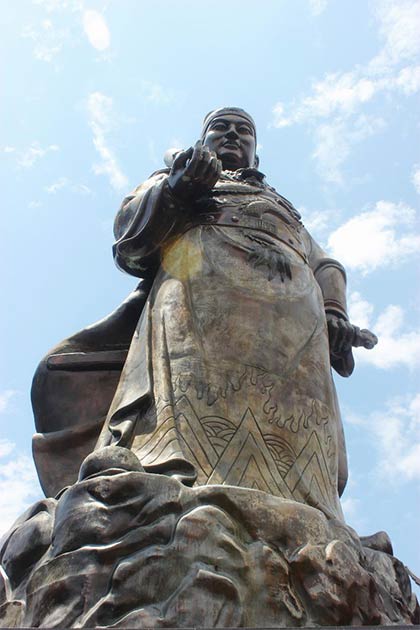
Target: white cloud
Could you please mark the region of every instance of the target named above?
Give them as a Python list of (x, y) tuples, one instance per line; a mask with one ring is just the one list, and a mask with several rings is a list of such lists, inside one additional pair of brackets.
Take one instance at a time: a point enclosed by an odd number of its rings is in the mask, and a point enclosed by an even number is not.
[(93, 133), (93, 142), (96, 150), (101, 158), (101, 162), (93, 166), (95, 174), (103, 174), (108, 176), (111, 184), (115, 190), (120, 190), (126, 188), (128, 184), (128, 179), (119, 166), (113, 152), (109, 147), (107, 141), (107, 136), (112, 126), (112, 115), (113, 103), (112, 98), (100, 92), (94, 92), (89, 95), (87, 105), (89, 120), (89, 124)]
[(393, 80), (389, 80), (389, 87), (394, 87), (401, 90), (407, 96), (415, 93), (420, 90), (420, 66), (419, 65), (415, 66), (411, 66), (403, 68)]
[(353, 114), (360, 104), (369, 101), (375, 93), (375, 82), (365, 78), (358, 78), (358, 71), (353, 72), (328, 74), (322, 81), (317, 81), (312, 84), (313, 94), (303, 98), (300, 102), (296, 102), (292, 105), (290, 114), (286, 117), (284, 105), (280, 102), (276, 104), (273, 110), (275, 127), (282, 127), (319, 118), (327, 118), (335, 114)]
[(0, 458), (10, 455), (13, 451), (15, 447), (15, 444), (11, 442), (7, 439), (0, 439)]
[(319, 241), (322, 241), (331, 230), (331, 225), (337, 222), (341, 214), (340, 210), (330, 209), (332, 210), (311, 210), (301, 205), (298, 210), (302, 217), (302, 221), (309, 233)]
[(350, 294), (348, 302), (348, 309), (350, 321), (361, 328), (369, 328), (371, 324), (371, 320), (374, 310), (373, 305), (363, 298), (359, 292), (354, 292)]
[(17, 161), (18, 165), (24, 168), (30, 168), (39, 160), (49, 153), (56, 152), (60, 149), (57, 145), (53, 144), (43, 147), (37, 142), (33, 142), (30, 146), (19, 154)]
[(101, 13), (93, 10), (86, 10), (83, 14), (82, 18), (83, 26), (85, 32), (91, 45), (97, 50), (102, 51), (108, 48), (110, 44), (110, 33), (105, 19)]
[(344, 181), (341, 169), (343, 164), (349, 155), (353, 146), (375, 133), (379, 129), (384, 128), (384, 121), (380, 118), (370, 117), (362, 115), (354, 119), (351, 130), (349, 130), (347, 121), (343, 118), (337, 117), (330, 123), (322, 124), (316, 127), (315, 131), (316, 147), (312, 155), (317, 164), (317, 170), (325, 181), (340, 184)]
[(83, 9), (84, 0), (33, 0), (33, 4), (40, 6), (49, 13), (65, 10), (69, 10), (73, 12), (80, 11)]
[(409, 61), (416, 57), (420, 52), (420, 0), (377, 0), (374, 4), (374, 13), (379, 25), (379, 30), (384, 42), (383, 48), (371, 62), (371, 66), (378, 71), (386, 71), (399, 63)]
[(0, 413), (4, 413), (8, 408), (11, 400), (18, 394), (17, 390), (9, 389), (2, 391), (1, 393), (0, 391)]
[(351, 322), (361, 328), (371, 329), (378, 337), (379, 341), (375, 348), (368, 351), (364, 349), (356, 348), (354, 352), (357, 362), (371, 365), (380, 369), (389, 369), (397, 367), (405, 367), (412, 369), (420, 365), (420, 328), (411, 328), (406, 325), (404, 310), (398, 305), (389, 304), (377, 318), (373, 318), (374, 310), (373, 305), (364, 299), (357, 291), (350, 295), (348, 309)]
[(317, 16), (324, 12), (327, 7), (328, 3), (328, 0), (309, 0), (310, 8), (313, 14), (313, 15)]
[(328, 247), (332, 255), (338, 259), (346, 268), (361, 271), (364, 275), (378, 268), (404, 262), (410, 257), (418, 254), (420, 250), (420, 236), (414, 230), (416, 216), (413, 209), (402, 203), (397, 204), (385, 201), (378, 201), (373, 210), (358, 214), (335, 230), (330, 236), (328, 242)]
[(83, 184), (74, 184), (73, 183), (72, 188), (73, 191), (84, 195), (88, 195), (92, 194), (92, 191), (87, 185)]
[(158, 83), (142, 80), (140, 86), (140, 90), (146, 100), (159, 105), (164, 105), (172, 103), (176, 98), (175, 93), (171, 90), (165, 87)]
[(59, 179), (43, 189), (49, 194), (55, 194), (59, 191), (68, 188), (72, 192), (83, 194), (91, 194), (91, 191), (89, 187), (83, 184), (75, 184), (70, 181), (67, 177), (60, 177)]
[(54, 194), (68, 185), (68, 179), (64, 177), (60, 177), (57, 181), (50, 185), (45, 187), (46, 192), (50, 194)]
[(400, 398), (388, 401), (383, 409), (373, 412), (364, 418), (360, 416), (360, 425), (373, 437), (372, 442), (378, 450), (379, 458), (377, 469), (380, 476), (386, 478), (388, 483), (396, 483), (404, 481), (420, 480), (420, 393), (410, 397)]
[[(32, 0), (37, 6), (49, 16), (45, 19), (40, 19), (37, 23), (24, 26), (21, 37), (31, 40), (33, 44), (33, 54), (36, 59), (49, 63), (54, 62), (66, 44), (73, 46), (81, 42), (80, 31), (81, 25), (91, 45), (98, 51), (103, 51), (110, 47), (110, 33), (105, 19), (101, 13), (92, 9), (86, 9), (84, 0)], [(75, 14), (79, 18), (74, 20)]]
[(416, 164), (413, 169), (412, 176), (411, 180), (415, 188), (417, 193), (420, 194), (420, 164)]
[(33, 54), (36, 59), (50, 64), (61, 51), (65, 42), (69, 37), (69, 32), (67, 28), (64, 29), (56, 28), (50, 20), (43, 20), (39, 29), (32, 26), (25, 26), (22, 31), (21, 36), (33, 42)]
[(420, 329), (409, 330), (405, 330), (403, 326), (404, 320), (404, 311), (400, 306), (394, 305), (389, 305), (379, 317), (373, 327), (379, 339), (379, 344), (371, 351), (365, 352), (357, 351), (357, 358), (360, 362), (368, 363), (382, 369), (387, 369), (399, 366), (405, 366), (411, 369), (420, 365)]
[(182, 140), (177, 137), (172, 137), (169, 143), (169, 146), (174, 149), (179, 150), (180, 150), (184, 149), (186, 145), (185, 144)]
[(420, 91), (420, 66), (415, 62), (420, 50), (420, 0), (382, 0), (374, 3), (374, 11), (383, 45), (379, 52), (367, 63), (345, 72), (328, 73), (322, 80), (313, 81), (310, 94), (294, 101), (287, 106), (282, 101), (275, 104), (273, 110), (273, 125), (278, 128), (290, 126), (294, 124), (307, 124), (313, 131), (317, 143), (313, 156), (318, 165), (318, 172), (326, 181), (343, 184), (341, 169), (354, 146), (370, 135), (379, 131), (384, 125), (385, 121), (370, 119), (360, 114), (363, 108), (381, 93), (389, 95), (396, 93), (408, 96)]
[(16, 452), (16, 445), (7, 440), (0, 440), (0, 534), (5, 533), (13, 523), (29, 505), (39, 498), (41, 493), (34, 465), (31, 458)]

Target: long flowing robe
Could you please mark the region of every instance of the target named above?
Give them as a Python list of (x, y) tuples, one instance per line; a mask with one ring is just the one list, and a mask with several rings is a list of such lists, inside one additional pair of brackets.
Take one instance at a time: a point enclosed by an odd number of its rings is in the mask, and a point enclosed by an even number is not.
[[(252, 169), (224, 173), (212, 191), (189, 205), (172, 196), (165, 171), (156, 174), (125, 200), (116, 220), (115, 258), (119, 267), (136, 276), (154, 275), (154, 282), (134, 335), (123, 372), (97, 447), (113, 443), (132, 448), (147, 471), (173, 475), (185, 483), (234, 485), (253, 488), (315, 506), (331, 517), (342, 518), (339, 495), (347, 474), (341, 421), (332, 376), (325, 311), (346, 317), (344, 270), (339, 263), (328, 257), (305, 230), (294, 207), (264, 182), (262, 174)], [(334, 367), (345, 376), (352, 370), (352, 356), (333, 357)]]

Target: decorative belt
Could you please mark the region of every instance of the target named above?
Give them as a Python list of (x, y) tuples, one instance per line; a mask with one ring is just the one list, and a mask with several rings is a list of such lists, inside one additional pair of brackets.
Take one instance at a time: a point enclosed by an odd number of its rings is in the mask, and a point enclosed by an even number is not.
[(200, 225), (216, 225), (226, 227), (233, 227), (259, 231), (267, 234), (282, 242), (292, 249), (307, 263), (308, 261), (303, 243), (299, 236), (290, 231), (281, 216), (277, 217), (272, 213), (267, 217), (256, 216), (237, 207), (225, 207), (219, 211), (214, 212), (198, 213), (186, 224), (185, 229), (187, 230)]

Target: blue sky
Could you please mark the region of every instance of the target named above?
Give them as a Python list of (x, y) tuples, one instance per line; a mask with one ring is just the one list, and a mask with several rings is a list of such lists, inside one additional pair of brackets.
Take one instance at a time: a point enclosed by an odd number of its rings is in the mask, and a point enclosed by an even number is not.
[(3, 356), (0, 373), (0, 530), (4, 531), (26, 506), (41, 496), (31, 459), (31, 437), (34, 430), (29, 395), (32, 376), (39, 360), (55, 343), (114, 309), (136, 283), (115, 268), (111, 252), (113, 219), (123, 196), (161, 165), (167, 147), (188, 147), (198, 139), (203, 115), (219, 105), (235, 105), (247, 109), (257, 121), (260, 167), (271, 184), (298, 207), (311, 234), (348, 269), (350, 311), (354, 324), (370, 327), (381, 339), (375, 351), (356, 351), (357, 368), (351, 379), (336, 378), (345, 427), (350, 463), (350, 480), (342, 501), (348, 522), (362, 535), (385, 529), (392, 538), (397, 556), (420, 574), (419, 518), (420, 446), (420, 399), (418, 371), (420, 360), (419, 298), (416, 277), (420, 244), (417, 213), (420, 190), (419, 114), (420, 68), (420, 0), (291, 0), (169, 1), (19, 0), (2, 4), (0, 134), (3, 307), (0, 314)]

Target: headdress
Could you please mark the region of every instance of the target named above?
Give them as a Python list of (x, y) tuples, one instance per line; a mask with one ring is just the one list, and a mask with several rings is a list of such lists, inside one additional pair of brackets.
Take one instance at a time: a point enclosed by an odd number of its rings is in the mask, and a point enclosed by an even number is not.
[(224, 115), (233, 115), (242, 118), (248, 122), (252, 127), (255, 138), (256, 138), (256, 126), (254, 121), (252, 117), (244, 110), (240, 108), (234, 107), (224, 107), (213, 110), (208, 113), (204, 119), (203, 124), (201, 136), (203, 140), (207, 132), (209, 126), (212, 121), (216, 118), (222, 117)]

